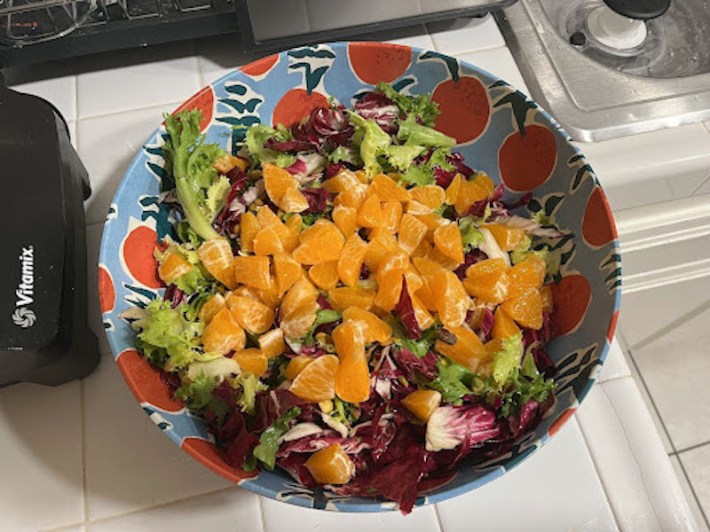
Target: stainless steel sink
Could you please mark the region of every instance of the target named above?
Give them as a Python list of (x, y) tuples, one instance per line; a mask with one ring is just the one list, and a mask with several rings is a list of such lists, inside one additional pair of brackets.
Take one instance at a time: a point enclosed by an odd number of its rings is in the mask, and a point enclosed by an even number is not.
[(575, 4), (575, 9), (592, 7), (602, 0), (519, 0), (516, 4), (497, 13), (497, 21), (534, 99), (551, 112), (576, 141), (596, 141), (710, 119), (710, 0), (674, 0), (669, 11), (663, 17), (647, 22), (648, 38), (643, 47), (626, 57), (616, 57), (588, 46), (572, 46), (569, 35), (578, 29), (569, 12), (570, 4)]

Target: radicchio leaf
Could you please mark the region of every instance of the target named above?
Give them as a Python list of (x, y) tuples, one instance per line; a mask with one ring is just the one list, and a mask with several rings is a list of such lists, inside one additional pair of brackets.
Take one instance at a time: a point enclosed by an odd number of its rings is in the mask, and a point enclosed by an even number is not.
[(411, 297), (408, 290), (406, 278), (403, 275), (401, 295), (392, 312), (398, 316), (407, 334), (408, 338), (413, 339), (419, 339), (421, 336), (421, 331), (415, 314)]

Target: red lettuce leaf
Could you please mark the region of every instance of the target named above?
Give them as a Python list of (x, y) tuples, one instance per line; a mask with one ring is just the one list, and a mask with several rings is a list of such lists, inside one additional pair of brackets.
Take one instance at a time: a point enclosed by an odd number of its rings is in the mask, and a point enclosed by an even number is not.
[(419, 339), (421, 336), (421, 331), (415, 315), (412, 300), (407, 287), (406, 277), (403, 277), (401, 294), (399, 299), (392, 312), (399, 317), (400, 321), (404, 327), (405, 331), (410, 339)]

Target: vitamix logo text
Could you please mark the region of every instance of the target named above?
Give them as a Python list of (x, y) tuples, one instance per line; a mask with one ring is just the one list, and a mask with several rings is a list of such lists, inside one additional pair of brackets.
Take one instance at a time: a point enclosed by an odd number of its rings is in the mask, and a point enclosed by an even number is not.
[(36, 316), (33, 310), (28, 307), (34, 303), (34, 250), (33, 246), (23, 247), (19, 260), (21, 264), (21, 280), (16, 291), (16, 308), (12, 315), (12, 318), (15, 324), (23, 328), (30, 328), (36, 321)]

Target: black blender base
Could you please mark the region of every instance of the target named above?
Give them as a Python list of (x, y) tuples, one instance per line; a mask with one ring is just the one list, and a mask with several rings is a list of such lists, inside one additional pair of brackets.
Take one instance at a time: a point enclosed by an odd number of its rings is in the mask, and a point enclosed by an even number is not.
[(87, 375), (98, 365), (99, 356), (97, 336), (87, 326), (86, 246), (83, 202), (90, 194), (88, 175), (71, 144), (66, 124), (53, 106), (42, 99), (7, 89), (0, 75), (0, 220), (4, 228), (0, 253), (0, 387), (19, 382), (31, 382), (55, 386)]

